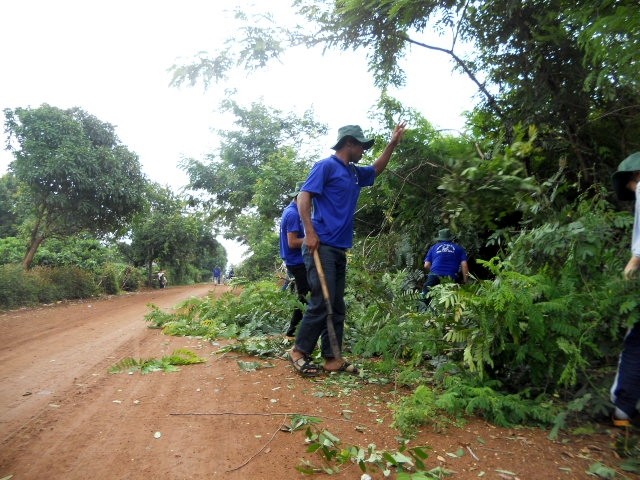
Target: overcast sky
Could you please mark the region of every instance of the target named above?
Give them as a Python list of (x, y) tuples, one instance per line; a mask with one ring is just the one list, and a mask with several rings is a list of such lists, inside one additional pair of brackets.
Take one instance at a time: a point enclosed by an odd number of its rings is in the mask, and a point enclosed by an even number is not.
[[(291, 0), (270, 0), (256, 3), (246, 0), (217, 1), (209, 0), (152, 1), (148, 0), (22, 0), (0, 2), (0, 55), (3, 65), (0, 81), (0, 108), (37, 107), (44, 103), (61, 108), (79, 107), (103, 121), (113, 124), (122, 143), (139, 155), (144, 173), (153, 181), (178, 189), (186, 184), (186, 176), (176, 165), (182, 157), (202, 158), (217, 147), (218, 141), (211, 129), (230, 129), (215, 112), (226, 87), (238, 88), (237, 100), (245, 105), (260, 99), (267, 105), (286, 111), (302, 112), (313, 107), (319, 120), (329, 125), (331, 141), (341, 125), (355, 123), (369, 127), (368, 112), (379, 96), (368, 73), (364, 55), (344, 52), (321, 55), (320, 51), (294, 51), (284, 56), (282, 64), (274, 64), (265, 71), (248, 76), (243, 72), (230, 84), (214, 87), (205, 93), (201, 87), (175, 89), (168, 86), (171, 76), (167, 69), (181, 58), (189, 58), (201, 51), (214, 52), (225, 40), (233, 35), (236, 25), (231, 13), (235, 5), (241, 5), (247, 11), (268, 10), (277, 18), (291, 18)], [(422, 49), (409, 54), (408, 86), (394, 95), (406, 104), (416, 109), (436, 127), (458, 129), (464, 124), (459, 114), (472, 107), (471, 98), (476, 89), (468, 79), (451, 74), (451, 64), (443, 54)], [(0, 154), (0, 173), (4, 171), (13, 157), (3, 150)], [(317, 146), (320, 157), (330, 153), (329, 144)], [(228, 251), (231, 262), (239, 262), (239, 252)]]

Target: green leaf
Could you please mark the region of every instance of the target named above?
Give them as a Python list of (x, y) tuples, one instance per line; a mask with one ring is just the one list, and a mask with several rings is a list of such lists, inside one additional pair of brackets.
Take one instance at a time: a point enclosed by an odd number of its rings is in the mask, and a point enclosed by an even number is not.
[(587, 472), (588, 473), (593, 475), (597, 475), (598, 477), (608, 479), (612, 479), (616, 477), (616, 471), (600, 463), (595, 463), (590, 466)]

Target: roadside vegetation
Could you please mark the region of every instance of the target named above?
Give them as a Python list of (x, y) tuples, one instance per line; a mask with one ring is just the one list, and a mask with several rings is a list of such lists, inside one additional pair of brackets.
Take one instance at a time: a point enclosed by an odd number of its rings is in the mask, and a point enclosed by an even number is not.
[[(299, 0), (293, 3), (304, 27), (276, 23), (270, 16), (238, 13), (238, 35), (217, 51), (200, 53), (192, 62), (173, 66), (173, 85), (226, 86), (227, 75), (240, 65), (253, 72), (294, 48), (363, 49), (381, 93), (365, 132), (377, 140), (363, 163), (376, 156), (398, 118), (411, 125), (386, 172), (361, 194), (355, 225), (356, 243), (349, 255), (345, 350), (365, 367), (363, 375), (407, 390), (407, 397), (395, 407), (395, 425), (407, 436), (427, 422), (444, 422), (465, 415), (479, 415), (499, 425), (538, 425), (549, 429), (551, 437), (578, 428), (583, 433), (609, 417), (609, 393), (625, 329), (639, 320), (637, 281), (623, 282), (621, 273), (629, 255), (632, 205), (614, 199), (609, 177), (626, 156), (640, 150), (640, 91), (636, 59), (640, 57), (640, 18), (635, 1), (523, 1), (515, 9), (511, 2), (331, 2)], [(16, 160), (0, 181), (0, 269), (0, 306), (8, 309), (22, 304), (120, 291), (152, 284), (155, 269), (167, 270), (170, 285), (207, 280), (214, 265), (227, 266), (226, 254), (215, 238), (220, 233), (249, 248), (242, 265), (234, 266), (241, 293), (187, 303), (174, 316), (152, 309), (147, 319), (168, 334), (237, 339), (233, 346), (259, 357), (279, 355), (283, 349), (281, 334), (297, 299), (279, 289), (274, 276), (280, 264), (276, 226), (293, 185), (306, 177), (328, 128), (315, 120), (312, 109), (302, 114), (283, 112), (261, 102), (242, 106), (230, 89), (219, 110), (232, 120), (218, 133), (220, 147), (202, 159), (188, 158), (180, 162), (190, 181), (179, 195), (140, 176), (136, 156), (120, 144), (112, 127), (77, 109), (62, 111), (53, 107), (5, 110), (5, 130)], [(391, 93), (406, 80), (401, 62), (408, 49), (444, 54), (478, 86), (477, 103), (468, 113), (464, 132), (440, 131), (410, 105), (400, 104)], [(434, 289), (433, 312), (418, 312), (418, 296), (423, 280), (422, 259), (437, 230), (450, 227), (469, 254), (472, 280), (466, 285), (444, 284)], [(629, 470), (637, 471), (637, 440), (628, 437), (618, 446)], [(124, 191), (114, 187), (125, 175)]]

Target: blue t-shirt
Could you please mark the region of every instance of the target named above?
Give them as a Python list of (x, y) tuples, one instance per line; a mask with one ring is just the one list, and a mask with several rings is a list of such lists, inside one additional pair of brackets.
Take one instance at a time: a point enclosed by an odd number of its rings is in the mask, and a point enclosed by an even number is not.
[(298, 265), (303, 263), (301, 248), (291, 248), (288, 244), (288, 232), (297, 232), (297, 238), (304, 238), (304, 231), (302, 222), (300, 218), (296, 202), (291, 202), (285, 209), (281, 218), (280, 231), (280, 257), (284, 260), (286, 265)]
[(467, 255), (465, 249), (459, 245), (449, 241), (445, 241), (437, 243), (430, 248), (423, 262), (431, 262), (431, 267), (429, 272), (440, 276), (448, 276), (454, 278), (458, 272), (461, 262), (467, 260)]
[(327, 245), (339, 248), (351, 248), (353, 242), (354, 226), (354, 216), (361, 188), (373, 185), (376, 177), (376, 172), (373, 166), (360, 167), (352, 163), (346, 165), (337, 156), (333, 155), (316, 163), (313, 167), (301, 190), (312, 193), (312, 223), (321, 243)]

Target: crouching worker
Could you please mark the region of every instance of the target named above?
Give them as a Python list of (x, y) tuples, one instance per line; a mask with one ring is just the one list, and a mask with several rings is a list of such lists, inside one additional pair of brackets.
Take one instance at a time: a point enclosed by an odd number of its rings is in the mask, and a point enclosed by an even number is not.
[(440, 284), (443, 277), (448, 277), (457, 282), (463, 284), (467, 282), (469, 272), (467, 258), (467, 253), (463, 247), (453, 242), (453, 236), (450, 229), (447, 228), (439, 230), (439, 235), (435, 238), (436, 243), (428, 250), (424, 260), (424, 267), (428, 274), (422, 290), (423, 304), (419, 310), (422, 311), (429, 307), (431, 300), (429, 297), (429, 289), (434, 286)]

